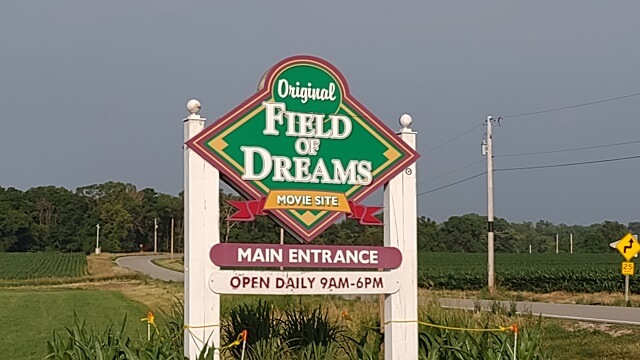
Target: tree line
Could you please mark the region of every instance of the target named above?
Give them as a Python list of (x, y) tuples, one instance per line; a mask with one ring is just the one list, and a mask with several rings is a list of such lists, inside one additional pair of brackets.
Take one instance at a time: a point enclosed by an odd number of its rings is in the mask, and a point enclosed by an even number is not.
[[(154, 250), (154, 220), (157, 224), (158, 251), (169, 251), (173, 233), (175, 252), (183, 251), (184, 241), (183, 194), (173, 195), (160, 193), (150, 188), (139, 190), (133, 184), (117, 182), (105, 183), (80, 187), (73, 191), (61, 187), (49, 186), (34, 187), (24, 191), (18, 189), (0, 187), (0, 252), (53, 251), (91, 253), (96, 245), (96, 225), (100, 224), (100, 246), (103, 251), (115, 252)], [(495, 218), (495, 251), (501, 252), (523, 253), (530, 251), (538, 253), (555, 251), (556, 235), (560, 240), (559, 252), (569, 252), (569, 238), (572, 234), (574, 252), (599, 252), (612, 251), (607, 244), (619, 239), (628, 232), (640, 233), (640, 221), (625, 225), (613, 220), (587, 226), (558, 224), (545, 221), (513, 223), (501, 218)], [(417, 219), (418, 245), (420, 251), (441, 252), (486, 252), (487, 217), (472, 213), (453, 217), (441, 223), (422, 216)], [(225, 242), (279, 243), (280, 227), (267, 217), (258, 217), (252, 222), (230, 222), (225, 219), (235, 211), (226, 201), (240, 200), (240, 196), (220, 191), (221, 210), (220, 239)], [(370, 245), (383, 245), (383, 228), (378, 226), (362, 226), (353, 220), (346, 219), (331, 226), (315, 240), (315, 244)], [(291, 235), (285, 234), (285, 243), (298, 243)]]

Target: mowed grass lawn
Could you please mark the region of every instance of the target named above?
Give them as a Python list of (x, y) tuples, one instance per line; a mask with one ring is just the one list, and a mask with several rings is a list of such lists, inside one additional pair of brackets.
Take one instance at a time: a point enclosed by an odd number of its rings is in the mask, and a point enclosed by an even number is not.
[(100, 333), (105, 330), (111, 319), (116, 320), (119, 324), (127, 316), (127, 329), (130, 334), (146, 333), (146, 325), (140, 319), (146, 317), (147, 309), (141, 304), (131, 301), (118, 292), (102, 290), (84, 290), (66, 289), (62, 290), (4, 289), (0, 291), (0, 317), (2, 324), (0, 328), (0, 359), (42, 359), (46, 354), (48, 341), (53, 339), (53, 331), (65, 331), (64, 326), (71, 326), (73, 322), (74, 312), (80, 319), (84, 319)]

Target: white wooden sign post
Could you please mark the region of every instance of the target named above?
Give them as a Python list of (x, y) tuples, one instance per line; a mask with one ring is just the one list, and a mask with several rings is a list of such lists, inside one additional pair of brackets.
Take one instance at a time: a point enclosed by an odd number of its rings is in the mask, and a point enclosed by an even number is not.
[[(220, 347), (220, 295), (209, 290), (208, 281), (210, 275), (220, 269), (209, 260), (209, 249), (219, 243), (219, 171), (212, 166), (186, 146), (184, 152), (184, 210), (185, 222), (184, 238), (184, 322), (186, 327), (184, 334), (185, 356), (195, 360), (203, 347)], [(197, 100), (190, 100), (186, 106), (190, 114), (184, 121), (184, 136), (185, 142), (203, 130), (205, 118), (198, 116), (201, 105)], [(219, 360), (219, 353), (214, 357)]]
[[(395, 134), (351, 95), (345, 79), (335, 67), (322, 59), (308, 56), (296, 56), (281, 61), (266, 73), (256, 94), (205, 129), (198, 100), (190, 100), (187, 105), (190, 115), (184, 120), (185, 222), (185, 356), (195, 360), (204, 347), (220, 349), (220, 294), (381, 294), (385, 296), (384, 305), (385, 360), (416, 360), (418, 355), (417, 246), (416, 161), (416, 133), (411, 130), (411, 117), (405, 114), (400, 119), (401, 130)], [(219, 181), (222, 173), (226, 182), (249, 200), (228, 202), (238, 210), (229, 219), (236, 221), (252, 221), (257, 216), (268, 215), (301, 242), (310, 242), (343, 215), (364, 225), (384, 225), (384, 247), (256, 244), (219, 244)], [(374, 216), (380, 207), (363, 205), (362, 201), (380, 186), (384, 186), (384, 223)], [(287, 271), (288, 268), (317, 268), (325, 271)], [(221, 270), (219, 266), (244, 268), (248, 270)], [(251, 268), (274, 268), (268, 271), (256, 271)], [(328, 271), (332, 268), (347, 269), (354, 271)], [(213, 359), (220, 360), (220, 354), (216, 351)]]
[[(384, 196), (384, 245), (399, 248), (405, 260), (396, 271), (400, 284), (399, 291), (385, 297), (384, 311), (385, 327), (385, 359), (394, 360), (417, 359), (418, 353), (418, 322), (417, 269), (417, 229), (416, 166), (415, 162), (385, 185)], [(399, 133), (400, 138), (407, 143), (414, 149), (416, 144), (416, 133), (410, 129), (412, 121), (411, 117), (405, 114), (400, 119), (401, 129)]]

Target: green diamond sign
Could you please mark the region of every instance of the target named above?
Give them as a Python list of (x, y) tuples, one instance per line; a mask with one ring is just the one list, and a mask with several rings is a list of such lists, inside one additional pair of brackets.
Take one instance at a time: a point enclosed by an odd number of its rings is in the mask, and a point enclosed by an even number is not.
[(372, 215), (372, 208), (359, 205), (361, 201), (415, 161), (419, 155), (350, 94), (346, 80), (336, 68), (325, 60), (309, 56), (296, 56), (285, 59), (274, 66), (262, 77), (258, 92), (188, 141), (187, 145), (220, 171), (225, 181), (250, 201), (232, 203), (238, 210), (231, 220), (251, 220), (257, 215), (268, 215), (301, 240), (310, 241), (343, 215), (359, 219), (361, 223), (371, 224), (377, 221)]

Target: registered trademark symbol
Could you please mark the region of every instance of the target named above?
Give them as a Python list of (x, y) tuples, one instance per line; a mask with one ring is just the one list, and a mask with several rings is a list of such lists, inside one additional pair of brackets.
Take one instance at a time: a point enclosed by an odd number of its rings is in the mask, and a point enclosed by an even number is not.
[(405, 172), (407, 175), (411, 175), (412, 174), (412, 170), (411, 168), (407, 168), (405, 171)]

